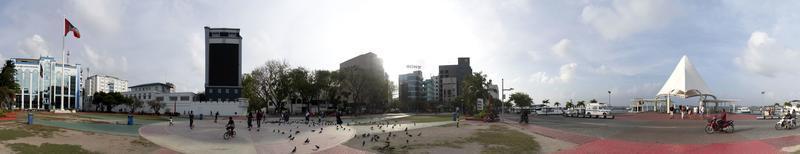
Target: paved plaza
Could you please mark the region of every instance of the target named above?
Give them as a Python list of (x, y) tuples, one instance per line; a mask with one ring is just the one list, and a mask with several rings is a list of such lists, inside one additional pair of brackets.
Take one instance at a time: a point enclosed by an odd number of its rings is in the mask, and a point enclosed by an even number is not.
[(653, 115), (641, 114), (642, 118), (604, 119), (572, 118), (557, 116), (532, 116), (529, 124), (517, 124), (518, 115), (504, 115), (505, 122), (538, 134), (578, 144), (578, 147), (562, 152), (569, 153), (601, 152), (618, 153), (705, 153), (709, 152), (720, 153), (762, 153), (766, 151), (796, 151), (798, 147), (793, 146), (800, 144), (800, 129), (784, 130), (775, 130), (773, 126), (777, 120), (749, 120), (735, 118), (735, 131), (731, 133), (722, 133), (706, 134), (704, 130), (706, 120), (670, 120), (664, 113), (660, 116), (664, 118), (657, 119), (649, 118)]
[[(312, 153), (316, 152), (335, 153), (357, 153), (363, 151), (341, 146), (345, 142), (352, 138), (357, 134), (402, 131), (406, 129), (410, 130), (447, 124), (454, 122), (411, 123), (394, 125), (383, 129), (371, 128), (373, 125), (344, 125), (340, 126), (325, 122), (321, 125), (316, 123), (308, 124), (301, 118), (292, 118), (290, 123), (263, 123), (260, 131), (256, 131), (255, 124), (253, 128), (248, 131), (246, 119), (235, 118), (237, 135), (229, 140), (224, 140), (223, 135), (227, 121), (221, 119), (216, 123), (211, 120), (196, 120), (194, 129), (190, 129), (188, 121), (175, 122), (171, 127), (168, 122), (155, 123), (144, 126), (139, 129), (140, 135), (154, 143), (178, 152), (187, 153), (290, 153), (296, 148), (296, 153)], [(363, 123), (404, 117), (409, 115), (401, 114), (387, 114), (389, 115), (367, 116), (347, 120), (348, 123), (355, 124), (356, 122)], [(277, 121), (277, 118), (269, 118), (268, 121)], [(307, 138), (310, 143), (304, 143)]]

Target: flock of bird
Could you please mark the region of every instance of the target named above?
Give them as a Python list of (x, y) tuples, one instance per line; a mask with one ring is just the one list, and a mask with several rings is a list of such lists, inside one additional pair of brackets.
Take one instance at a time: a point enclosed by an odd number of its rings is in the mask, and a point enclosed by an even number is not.
[[(322, 134), (324, 130), (324, 127), (329, 126), (335, 126), (335, 131), (353, 131), (352, 129), (346, 128), (331, 121), (325, 121), (317, 122), (301, 120), (294, 120), (296, 121), (280, 122), (273, 122), (280, 126), (284, 125), (289, 126), (288, 130), (274, 129), (273, 128), (272, 133), (279, 135), (288, 135), (287, 138), (289, 142), (293, 142), (297, 136), (298, 136), (302, 133), (308, 133), (314, 135), (318, 134)], [(303, 143), (303, 145), (309, 145), (312, 141), (307, 137)], [(306, 128), (302, 129), (310, 129), (310, 132), (301, 132), (301, 126)], [(314, 145), (313, 151), (316, 151), (320, 149), (320, 145)], [(294, 146), (291, 153), (297, 152), (297, 146)], [(294, 126), (293, 128), (290, 126)]]
[[(377, 149), (380, 150), (389, 150), (395, 148), (391, 146), (391, 141), (393, 138), (402, 140), (405, 139), (405, 144), (400, 148), (405, 148), (412, 142), (413, 142), (415, 137), (421, 137), (423, 132), (418, 132), (415, 136), (413, 133), (409, 133), (407, 125), (403, 129), (403, 134), (398, 137), (399, 132), (393, 132), (390, 130), (395, 130), (395, 128), (400, 128), (404, 125), (396, 121), (392, 122), (388, 121), (382, 121), (380, 122), (374, 122), (366, 123), (370, 125), (369, 130), (373, 131), (379, 130), (386, 135), (382, 136), (378, 134), (364, 133), (360, 135), (354, 135), (354, 139), (362, 139), (361, 146), (363, 147), (367, 145), (369, 139), (370, 143), (385, 143), (385, 145)], [(411, 125), (416, 126), (415, 122)], [(386, 133), (388, 129), (390, 133)]]
[[(393, 149), (390, 140), (393, 139), (405, 139), (406, 144), (401, 147), (406, 148), (410, 143), (414, 141), (414, 137), (418, 137), (422, 136), (422, 132), (418, 132), (415, 134), (410, 133), (407, 125), (403, 130), (403, 134), (399, 136), (400, 132), (391, 132), (396, 128), (400, 129), (404, 125), (396, 121), (387, 121), (375, 121), (361, 122), (353, 121), (354, 125), (366, 125), (370, 126), (368, 133), (356, 134), (354, 135), (353, 139), (362, 139), (361, 147), (367, 146), (368, 140), (372, 143), (385, 143), (385, 145), (377, 149), (380, 150), (388, 150)], [(314, 136), (323, 133), (324, 127), (331, 126), (335, 126), (335, 132), (344, 131), (342, 132), (352, 131), (356, 131), (352, 129), (338, 124), (332, 121), (319, 121), (319, 122), (300, 120), (295, 120), (286, 122), (278, 121), (268, 122), (284, 127), (277, 127), (271, 131), (273, 134), (278, 135), (285, 136), (288, 142), (294, 142), (295, 139), (302, 134), (312, 134), (308, 136)], [(312, 145), (312, 140), (308, 137), (302, 142), (303, 146)], [(312, 151), (317, 151), (321, 148), (317, 144), (313, 144)], [(291, 149), (291, 153), (296, 153), (299, 147), (295, 146)], [(377, 132), (379, 129), (383, 135), (370, 133), (369, 132)], [(408, 125), (416, 126), (415, 122)], [(350, 126), (350, 123), (346, 123), (345, 126)]]

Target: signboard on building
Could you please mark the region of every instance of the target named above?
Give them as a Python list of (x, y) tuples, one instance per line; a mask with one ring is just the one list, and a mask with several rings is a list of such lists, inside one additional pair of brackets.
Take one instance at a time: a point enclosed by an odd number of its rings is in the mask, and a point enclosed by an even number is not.
[(483, 99), (477, 99), (477, 107), (479, 111), (482, 111), (484, 107), (484, 103)]

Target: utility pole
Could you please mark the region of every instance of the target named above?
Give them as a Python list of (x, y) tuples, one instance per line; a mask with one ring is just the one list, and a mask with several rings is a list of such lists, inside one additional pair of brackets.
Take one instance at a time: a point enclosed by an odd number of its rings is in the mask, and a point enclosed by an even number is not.
[(503, 93), (506, 91), (510, 91), (515, 89), (513, 88), (505, 89), (504, 86), (504, 80), (505, 79), (501, 78), (501, 91), (500, 89), (501, 97), (501, 114), (500, 112), (501, 118), (500, 118), (502, 122), (502, 116), (506, 109), (505, 108), (505, 101), (506, 95)]

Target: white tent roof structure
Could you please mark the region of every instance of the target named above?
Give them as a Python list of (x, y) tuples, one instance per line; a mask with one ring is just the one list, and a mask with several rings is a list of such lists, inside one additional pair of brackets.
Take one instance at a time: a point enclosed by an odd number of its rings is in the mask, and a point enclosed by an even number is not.
[(672, 73), (669, 78), (658, 93), (657, 96), (664, 96), (668, 95), (673, 96), (678, 96), (684, 98), (696, 96), (703, 94), (711, 94), (711, 92), (704, 80), (702, 79), (697, 71), (686, 55), (684, 55), (681, 59)]

